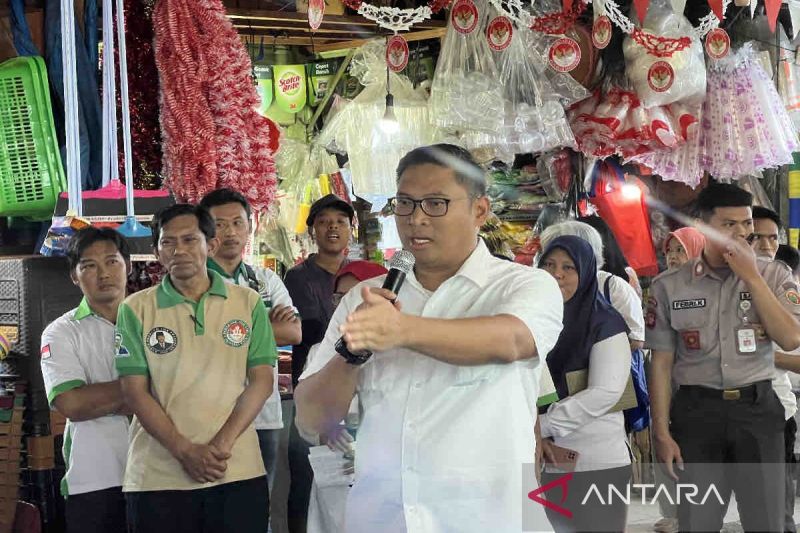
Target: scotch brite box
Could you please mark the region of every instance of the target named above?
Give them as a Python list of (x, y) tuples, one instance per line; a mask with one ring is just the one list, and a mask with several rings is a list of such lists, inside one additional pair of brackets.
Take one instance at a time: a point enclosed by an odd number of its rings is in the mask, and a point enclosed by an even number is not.
[(304, 65), (277, 65), (273, 67), (273, 72), (275, 96), (275, 103), (280, 110), (286, 113), (295, 114), (302, 110), (305, 106), (307, 101), (306, 74)]
[(308, 85), (309, 99), (309, 104), (315, 107), (324, 99), (328, 91), (332, 90), (331, 84), (337, 71), (339, 62), (336, 60), (327, 60), (308, 64), (307, 67), (309, 81)]
[(273, 100), (273, 77), (272, 66), (266, 65), (254, 65), (254, 69), (256, 84), (256, 89), (261, 101), (261, 103), (258, 110), (261, 115), (266, 116), (267, 112), (271, 105)]
[(542, 365), (539, 387), (539, 394), (537, 402), (537, 407), (547, 406), (558, 401), (558, 395), (548, 367), (546, 361), (542, 360), (540, 364)]

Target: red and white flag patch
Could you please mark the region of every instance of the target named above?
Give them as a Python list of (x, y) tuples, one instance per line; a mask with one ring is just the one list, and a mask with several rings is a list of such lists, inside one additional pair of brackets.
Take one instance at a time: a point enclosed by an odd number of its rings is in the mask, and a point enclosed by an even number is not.
[(47, 359), (51, 357), (51, 352), (49, 343), (41, 348), (41, 359)]

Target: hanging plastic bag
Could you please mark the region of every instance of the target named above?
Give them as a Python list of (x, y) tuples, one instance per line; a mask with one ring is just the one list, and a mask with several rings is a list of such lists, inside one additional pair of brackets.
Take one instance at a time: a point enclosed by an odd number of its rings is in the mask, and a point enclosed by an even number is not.
[(534, 33), (525, 27), (515, 30), (507, 49), (494, 53), (504, 90), (504, 123), (499, 132), (500, 146), (504, 151), (512, 154), (527, 153), (536, 153), (563, 146), (575, 147), (575, 139), (567, 121), (566, 115), (557, 95), (546, 77), (541, 76), (536, 63), (536, 55), (529, 52), (534, 38)]
[[(413, 87), (407, 77), (390, 72), (387, 86), (386, 43), (379, 41), (372, 41), (361, 47), (356, 53), (352, 61), (350, 71), (366, 88), (326, 123), (315, 143), (323, 147), (335, 146), (337, 150), (346, 152), (349, 156), (353, 187), (356, 194), (374, 205), (384, 205), (387, 198), (393, 195), (396, 190), (395, 172), (400, 158), (412, 149), (435, 142), (440, 138), (440, 132), (431, 125), (426, 93)], [(382, 127), (382, 120), (385, 114), (387, 89), (393, 95), (394, 103), (393, 111), (396, 118), (395, 131)]]
[(495, 133), (502, 127), (504, 112), (501, 82), (485, 34), (485, 29), (489, 11), (487, 0), (457, 0), (451, 9), (446, 37), (437, 64), (431, 89), (430, 106), (432, 121), (439, 127), (453, 131), (471, 131), (475, 130)]
[(630, 266), (640, 275), (653, 276), (659, 274), (656, 254), (651, 236), (649, 216), (643, 192), (635, 185), (627, 185), (620, 165), (613, 159), (596, 162), (592, 170), (589, 194), (591, 203), (597, 208), (598, 213), (611, 229)]
[(689, 46), (684, 49), (676, 50), (668, 57), (659, 57), (653, 54), (631, 37), (626, 37), (623, 44), (626, 66), (626, 73), (645, 108), (680, 102), (691, 105), (701, 104), (706, 94), (706, 76), (705, 61), (702, 42), (693, 34), (691, 22), (682, 15), (676, 14), (667, 0), (653, 0), (650, 5), (643, 29), (655, 38), (677, 38), (686, 37), (691, 40)]

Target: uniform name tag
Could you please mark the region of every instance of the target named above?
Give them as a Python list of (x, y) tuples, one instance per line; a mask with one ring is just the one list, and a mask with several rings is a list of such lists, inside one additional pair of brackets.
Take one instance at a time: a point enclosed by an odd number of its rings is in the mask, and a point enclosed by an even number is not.
[(745, 301), (752, 300), (751, 293), (749, 292), (740, 292), (740, 301)]
[(689, 309), (702, 308), (706, 307), (706, 299), (702, 298), (700, 299), (683, 300), (673, 301), (672, 304), (672, 310), (682, 310)]

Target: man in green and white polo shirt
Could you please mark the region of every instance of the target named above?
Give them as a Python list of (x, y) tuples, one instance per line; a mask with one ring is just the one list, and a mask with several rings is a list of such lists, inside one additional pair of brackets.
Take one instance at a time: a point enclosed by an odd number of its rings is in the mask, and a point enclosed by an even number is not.
[[(246, 264), (242, 259), (244, 251), (252, 230), (250, 205), (243, 195), (231, 189), (222, 188), (209, 193), (200, 201), (200, 205), (208, 209), (215, 221), (219, 245), (213, 256), (208, 258), (208, 268), (220, 274), (229, 282), (258, 291), (268, 311), (276, 345), (281, 346), (300, 344), (302, 338), (301, 322), (287, 290), (279, 276), (269, 269)], [(267, 474), (270, 494), (274, 483), (281, 429), (283, 425), (280, 394), (278, 388), (278, 370), (276, 365), (273, 375), (274, 382), (273, 391), (255, 421), (260, 447)]]
[(128, 418), (114, 362), (115, 347), (115, 325), (118, 308), (125, 297), (130, 254), (126, 239), (114, 230), (89, 227), (77, 232), (71, 240), (68, 255), (71, 278), (84, 295), (80, 305), (52, 322), (41, 336), (41, 367), (48, 398), (51, 405), (68, 419), (63, 450), (67, 473), (61, 483), (61, 491), (66, 500), (66, 532), (71, 533), (102, 533), (125, 530), (125, 505), (122, 486), (128, 447)]
[(213, 532), (264, 533), (268, 524), (268, 493), (265, 471), (253, 422), (273, 389), (273, 372), (277, 353), (267, 313), (258, 293), (250, 289), (225, 283), (221, 275), (206, 269), (207, 255), (218, 247), (213, 219), (205, 208), (180, 203), (157, 213), (152, 226), (155, 251), (168, 273), (160, 285), (132, 295), (120, 306), (117, 324), (121, 340), (116, 359), (124, 396), (136, 415), (131, 428), (131, 439), (123, 489), (126, 493), (129, 529), (133, 533), (209, 533)]

